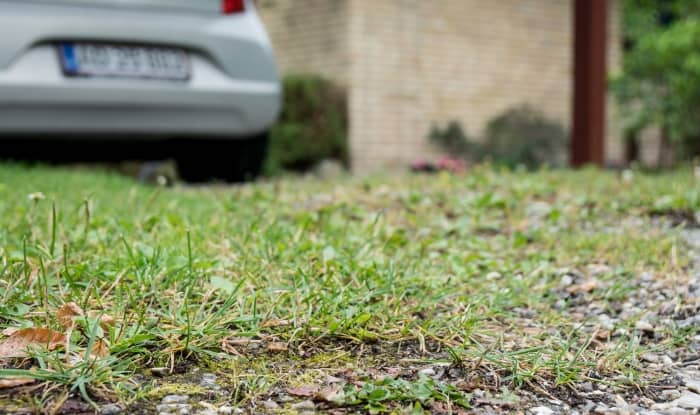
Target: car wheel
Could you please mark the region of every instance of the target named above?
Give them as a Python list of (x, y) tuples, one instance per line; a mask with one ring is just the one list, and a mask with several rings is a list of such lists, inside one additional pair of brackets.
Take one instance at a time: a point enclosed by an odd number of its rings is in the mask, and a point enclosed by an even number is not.
[(241, 182), (253, 179), (260, 175), (267, 151), (269, 138), (267, 133), (248, 139), (195, 139), (181, 141), (178, 146), (176, 160), (180, 178), (187, 182), (204, 182), (214, 180), (222, 180), (228, 182)]

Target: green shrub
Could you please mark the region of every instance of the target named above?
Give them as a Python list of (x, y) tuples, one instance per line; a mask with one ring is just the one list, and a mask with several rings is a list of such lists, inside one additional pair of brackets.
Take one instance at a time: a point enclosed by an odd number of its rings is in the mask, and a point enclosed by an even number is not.
[(470, 161), (481, 161), (485, 159), (491, 159), (494, 163), (512, 167), (523, 165), (529, 168), (535, 168), (542, 165), (561, 166), (565, 164), (568, 135), (561, 123), (549, 119), (540, 112), (527, 105), (522, 105), (510, 109), (491, 120), (487, 125), (483, 139), (475, 139), (468, 136), (457, 121), (450, 121), (444, 129), (434, 126), (429, 135), (430, 140), (454, 156), (462, 157)]
[(329, 81), (314, 75), (293, 75), (283, 78), (284, 95), (283, 108), (279, 122), (272, 128), (270, 136), (270, 147), (266, 170), (269, 175), (282, 170), (304, 171), (311, 168), (324, 159), (336, 159), (347, 165), (348, 152), (347, 139), (347, 101), (345, 92)]
[(429, 134), (429, 138), (431, 142), (446, 151), (450, 154), (468, 158), (469, 155), (475, 155), (480, 149), (476, 141), (468, 136), (458, 121), (452, 120), (442, 130), (438, 125), (433, 125)]
[(524, 105), (506, 111), (489, 122), (486, 129), (484, 145), (485, 155), (490, 155), (499, 162), (511, 166), (515, 166), (521, 164), (531, 168), (546, 164), (557, 166), (565, 164), (568, 139), (567, 132), (561, 123), (549, 119), (540, 112), (528, 106)]
[(700, 73), (700, 3), (696, 0), (624, 0), (623, 5), (623, 29), (627, 46), (625, 51), (622, 70), (611, 79), (611, 88), (620, 105), (623, 124), (630, 140), (634, 140), (641, 130), (649, 126), (661, 127), (664, 142), (672, 148), (678, 158), (691, 158), (700, 154)]

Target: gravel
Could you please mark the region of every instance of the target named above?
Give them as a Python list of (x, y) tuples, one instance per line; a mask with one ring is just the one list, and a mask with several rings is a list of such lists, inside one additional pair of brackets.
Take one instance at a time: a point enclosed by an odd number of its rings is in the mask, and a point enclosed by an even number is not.
[(122, 407), (116, 404), (110, 404), (102, 406), (100, 413), (102, 415), (114, 415), (121, 414), (123, 411)]

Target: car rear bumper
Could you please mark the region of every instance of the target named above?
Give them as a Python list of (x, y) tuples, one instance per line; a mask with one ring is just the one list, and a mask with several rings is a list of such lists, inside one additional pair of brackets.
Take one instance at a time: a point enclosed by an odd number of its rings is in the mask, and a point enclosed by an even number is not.
[[(251, 136), (268, 129), (277, 117), (280, 107), (280, 87), (272, 54), (263, 32), (252, 38), (251, 33), (260, 32), (256, 15), (230, 17), (185, 15), (163, 16), (155, 13), (118, 10), (86, 9), (93, 19), (86, 18), (85, 8), (24, 5), (0, 0), (3, 12), (0, 16), (0, 133), (58, 134), (75, 133), (130, 133), (144, 135), (209, 135), (239, 137)], [(189, 81), (124, 80), (101, 78), (73, 78), (64, 76), (55, 44), (67, 40), (129, 42), (180, 47), (189, 51), (193, 73)], [(175, 25), (168, 30), (168, 20)], [(18, 26), (17, 21), (28, 23)]]

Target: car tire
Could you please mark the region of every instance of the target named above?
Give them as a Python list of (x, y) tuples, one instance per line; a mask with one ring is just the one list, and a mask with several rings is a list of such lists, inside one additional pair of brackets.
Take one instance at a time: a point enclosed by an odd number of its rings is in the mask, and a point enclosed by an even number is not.
[(241, 182), (254, 179), (260, 175), (266, 157), (269, 139), (268, 133), (264, 133), (254, 137), (245, 139), (194, 139), (181, 141), (177, 147), (176, 161), (180, 178), (186, 182), (197, 183), (210, 181)]

